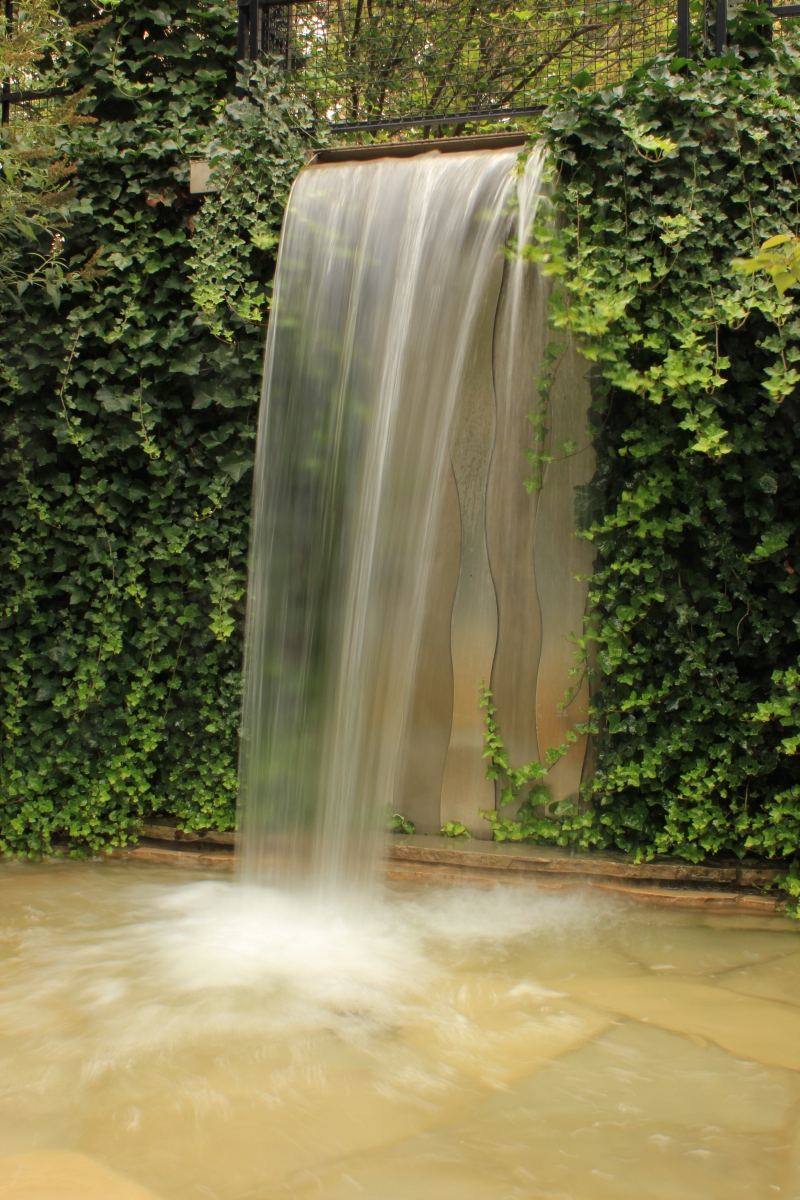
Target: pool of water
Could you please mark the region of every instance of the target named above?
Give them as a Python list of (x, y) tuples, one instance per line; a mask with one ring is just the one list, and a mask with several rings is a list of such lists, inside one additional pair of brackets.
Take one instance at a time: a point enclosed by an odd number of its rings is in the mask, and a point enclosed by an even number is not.
[(0, 1197), (4, 1200), (273, 1200), (523, 1200), (721, 1200), (800, 1197), (800, 937), (794, 923), (670, 914), (604, 898), (599, 892), (551, 893), (524, 888), (391, 890), (367, 903), (333, 905), (273, 892), (242, 892), (226, 880), (134, 863), (0, 865)]

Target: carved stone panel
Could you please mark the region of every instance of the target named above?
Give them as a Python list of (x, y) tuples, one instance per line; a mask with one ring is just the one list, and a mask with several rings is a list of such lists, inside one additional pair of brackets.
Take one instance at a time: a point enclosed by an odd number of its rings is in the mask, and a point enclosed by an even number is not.
[(451, 447), (451, 458), (458, 494), (461, 528), (459, 577), (450, 621), (453, 679), (453, 716), (441, 793), (441, 822), (461, 822), (476, 837), (490, 837), (490, 827), (479, 815), (480, 809), (494, 807), (494, 785), (486, 777), (483, 710), (479, 707), (480, 687), (490, 683), (497, 638), (497, 603), (486, 543), (486, 497), (489, 468), (494, 445), (496, 416), (492, 355), (493, 333), (504, 262), (498, 257), (495, 276), (476, 326), (459, 405), (456, 412)]
[[(495, 782), (486, 779), (484, 710), (478, 705), (481, 684), (491, 685), (501, 732), (512, 766), (544, 758), (548, 750), (562, 745), (573, 726), (588, 716), (588, 687), (582, 682), (566, 707), (562, 705), (575, 680), (570, 673), (576, 662), (573, 638), (582, 636), (592, 545), (576, 535), (576, 490), (590, 481), (594, 471), (594, 454), (587, 430), (590, 391), (586, 376), (590, 366), (573, 350), (568, 351), (558, 365), (547, 408), (547, 446), (555, 458), (545, 469), (542, 487), (528, 492), (524, 483), (531, 470), (524, 454), (536, 434), (526, 415), (537, 405), (536, 380), (549, 334), (543, 318), (550, 287), (535, 268), (498, 262), (497, 275), (476, 327), (451, 437), (451, 467), (443, 486), (435, 561), (430, 583), (414, 688), (405, 728), (394, 793), (396, 811), (413, 820), (419, 832), (434, 833), (446, 821), (459, 821), (476, 837), (490, 838), (492, 830), (479, 811), (496, 807)], [(580, 738), (551, 769), (546, 780), (553, 801), (576, 796), (587, 765), (587, 740)]]
[(440, 803), (444, 770), (453, 717), (453, 673), (451, 647), (451, 619), (459, 574), (461, 538), (458, 493), (451, 466), (445, 474), (438, 532), (419, 647), (417, 667), (399, 759), (394, 806), (396, 811), (414, 822), (418, 833), (436, 834), (440, 827)]

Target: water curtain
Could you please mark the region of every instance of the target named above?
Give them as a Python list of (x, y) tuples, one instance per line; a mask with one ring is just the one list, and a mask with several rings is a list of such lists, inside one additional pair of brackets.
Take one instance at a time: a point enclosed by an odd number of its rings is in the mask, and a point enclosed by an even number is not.
[[(521, 212), (527, 226), (539, 191), (543, 159), (536, 151), (520, 176), (514, 149), (309, 165), (294, 184), (284, 224), (267, 348), (257, 445), (246, 644), (240, 803), (243, 873), (249, 881), (311, 879), (322, 894), (365, 883), (374, 867), (382, 827), (408, 777), (410, 707), (420, 679), (419, 654), (441, 540), (444, 497), (453, 470), (462, 498), (485, 484), (494, 433), (473, 403), (482, 355), (489, 365), (506, 245)], [(467, 525), (473, 524), (479, 551), (482, 508), (464, 500), (461, 513), (462, 565), (452, 616), (455, 639), (458, 608), (475, 604)], [(516, 308), (528, 300), (514, 267), (507, 293), (506, 341), (518, 342)], [(513, 352), (497, 395), (516, 388)], [(469, 686), (470, 725), (480, 725), (476, 686)], [(461, 787), (456, 745), (449, 787)], [(544, 305), (535, 318), (544, 330)]]

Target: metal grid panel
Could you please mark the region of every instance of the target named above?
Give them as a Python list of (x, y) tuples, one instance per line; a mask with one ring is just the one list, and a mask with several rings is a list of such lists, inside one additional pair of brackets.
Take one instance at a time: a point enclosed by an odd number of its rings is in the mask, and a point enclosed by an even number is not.
[(261, 8), (260, 44), (267, 53), (280, 54), (294, 73), (298, 92), (306, 97), (318, 118), (336, 125), (357, 125), (448, 116), (536, 109), (571, 78), (585, 70), (600, 85), (617, 82), (665, 46), (675, 22), (675, 0), (590, 0), (579, 6), (564, 0), (314, 0), (292, 6)]
[(64, 89), (62, 94), (55, 96), (45, 93), (41, 95), (34, 95), (26, 93), (10, 92), (4, 93), (11, 98), (2, 103), (2, 92), (0, 98), (2, 105), (2, 124), (19, 125), (34, 120), (38, 120), (51, 115), (59, 108), (63, 106), (65, 95), (69, 94), (68, 89)]

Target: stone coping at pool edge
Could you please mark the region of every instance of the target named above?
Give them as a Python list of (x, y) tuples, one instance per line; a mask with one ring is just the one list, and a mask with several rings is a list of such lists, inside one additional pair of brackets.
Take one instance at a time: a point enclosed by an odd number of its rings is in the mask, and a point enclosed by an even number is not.
[[(390, 835), (384, 855), (386, 877), (391, 881), (486, 886), (495, 883), (533, 885), (557, 890), (582, 885), (618, 893), (642, 902), (680, 909), (700, 909), (722, 914), (781, 915), (785, 898), (777, 891), (765, 891), (775, 880), (781, 868), (755, 859), (725, 859), (702, 865), (666, 858), (637, 863), (632, 856), (616, 851), (579, 851), (558, 847), (457, 839), (424, 835)], [(209, 868), (231, 868), (234, 863), (235, 833), (183, 833), (176, 821), (160, 817), (157, 822), (145, 823), (138, 844), (114, 850), (113, 858)]]

